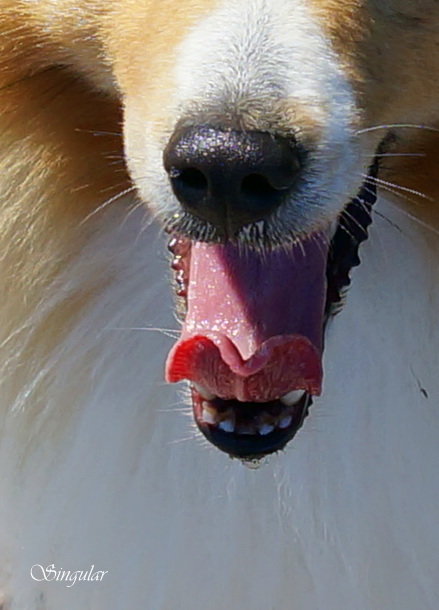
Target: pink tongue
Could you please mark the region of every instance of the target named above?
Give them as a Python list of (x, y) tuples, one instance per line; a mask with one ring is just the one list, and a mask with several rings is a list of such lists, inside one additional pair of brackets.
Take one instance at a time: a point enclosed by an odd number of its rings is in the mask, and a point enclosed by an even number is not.
[(262, 402), (274, 400), (292, 390), (303, 389), (312, 394), (320, 394), (322, 379), (321, 355), (322, 347), (323, 317), (326, 289), (327, 237), (318, 234), (287, 251), (278, 251), (260, 254), (253, 251), (245, 251), (232, 244), (220, 245), (197, 242), (192, 244), (188, 296), (188, 311), (181, 337), (169, 354), (166, 366), (166, 378), (171, 382), (187, 379), (200, 384), (220, 398)]

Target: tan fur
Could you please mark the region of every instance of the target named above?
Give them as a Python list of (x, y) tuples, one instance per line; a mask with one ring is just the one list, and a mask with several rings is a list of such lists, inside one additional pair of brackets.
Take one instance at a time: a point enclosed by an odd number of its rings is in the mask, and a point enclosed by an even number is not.
[[(3, 339), (9, 339), (44, 299), (59, 271), (85, 244), (93, 225), (81, 222), (108, 199), (131, 186), (123, 164), (120, 103), (126, 95), (148, 100), (149, 119), (158, 124), (170, 121), (163, 113), (163, 101), (174, 85), (169, 77), (173, 64), (176, 45), (183, 40), (185, 33), (217, 4), (212, 0), (176, 2), (172, 0), (149, 1), (125, 0), (117, 3), (63, 0), (58, 2), (1, 2), (0, 139), (0, 245), (2, 264), (0, 291), (3, 296), (1, 326)], [(439, 67), (439, 7), (431, 0), (414, 3), (408, 1), (309, 0), (326, 30), (355, 88), (363, 114), (359, 126), (365, 128), (386, 123), (410, 122), (436, 124), (436, 105), (439, 94), (439, 81), (433, 78)], [(430, 133), (426, 141), (415, 131), (406, 130), (399, 150), (410, 152), (426, 151), (426, 157), (400, 163), (388, 164), (395, 181), (437, 197), (439, 185), (435, 176), (439, 137)], [(93, 286), (84, 286), (81, 294), (70, 295), (61, 312), (65, 323), (71, 322), (98, 289), (99, 281)], [(47, 344), (62, 340), (62, 324), (47, 319), (40, 332)], [(29, 358), (39, 350), (29, 347)], [(306, 116), (306, 110), (300, 109), (299, 116)]]
[[(130, 0), (115, 3), (79, 1), (74, 4), (65, 0), (55, 4), (48, 2), (31, 3), (3, 1), (1, 22), (2, 38), (0, 81), (2, 89), (2, 120), (14, 129), (22, 122), (28, 138), (33, 138), (40, 122), (44, 144), (57, 127), (51, 128), (53, 117), (35, 117), (32, 102), (27, 109), (22, 102), (52, 84), (55, 92), (65, 79), (66, 90), (58, 93), (55, 102), (60, 110), (65, 136), (57, 139), (59, 148), (84, 144), (83, 159), (90, 147), (89, 140), (99, 149), (112, 147), (96, 138), (79, 137), (75, 130), (78, 123), (69, 109), (76, 108), (83, 123), (86, 115), (88, 126), (119, 133), (120, 126), (116, 108), (109, 113), (97, 111), (99, 127), (90, 113), (96, 108), (87, 96), (93, 96), (85, 85), (68, 85), (78, 71), (90, 79), (94, 85), (107, 90), (118, 104), (121, 89), (123, 95), (148, 97), (149, 112), (157, 114), (156, 121), (167, 120), (159, 115), (161, 103), (172, 85), (168, 78), (176, 45), (184, 38), (185, 32), (217, 4), (210, 0), (177, 3), (172, 0), (142, 2)], [(354, 84), (364, 113), (362, 128), (384, 123), (420, 122), (434, 124), (439, 85), (432, 75), (436, 73), (439, 60), (437, 44), (439, 25), (439, 9), (436, 2), (428, 0), (414, 4), (408, 1), (384, 0), (368, 2), (357, 0), (310, 0), (310, 4), (326, 29)], [(72, 65), (72, 76), (69, 69), (48, 71), (42, 82), (28, 77), (37, 72), (55, 65)], [(16, 107), (23, 106), (13, 118), (7, 116), (8, 103)], [(114, 182), (114, 177), (109, 169), (107, 180)], [(118, 82), (113, 88), (112, 69)], [(28, 130), (29, 120), (36, 130)], [(70, 114), (71, 118), (70, 132), (68, 124)]]
[[(415, 2), (408, 0), (375, 0), (368, 2), (361, 0), (311, 0), (310, 4), (326, 29), (354, 85), (363, 114), (361, 122), (364, 129), (381, 125), (411, 123), (436, 129), (439, 125), (437, 102), (439, 98), (439, 82), (436, 76), (439, 65), (439, 6), (434, 0)], [(415, 214), (422, 214), (426, 219), (437, 218), (437, 206), (433, 204), (439, 197), (439, 182), (437, 176), (437, 160), (439, 156), (439, 134), (414, 127), (409, 129), (394, 128), (398, 141), (392, 153), (424, 155), (411, 158), (407, 157), (384, 160), (382, 177), (406, 188), (416, 190), (429, 198), (419, 197), (414, 194), (405, 199), (405, 205)]]
[[(127, 206), (127, 202), (118, 198), (118, 194), (129, 190), (135, 200), (133, 186), (125, 166), (122, 132), (124, 119), (123, 108), (127, 99), (142, 112), (145, 120), (160, 132), (172, 125), (174, 118), (166, 115), (167, 100), (174, 87), (172, 72), (176, 58), (176, 50), (192, 27), (217, 6), (220, 0), (0, 0), (0, 337), (0, 392), (4, 409), (0, 411), (0, 425), (5, 431), (3, 456), (10, 451), (19, 466), (12, 466), (13, 492), (6, 495), (11, 516), (10, 524), (18, 520), (17, 532), (22, 530), (22, 514), (30, 513), (29, 522), (35, 523), (34, 530), (23, 528), (24, 537), (18, 537), (6, 519), (6, 528), (12, 531), (12, 557), (16, 550), (13, 546), (29, 546), (33, 553), (43, 547), (35, 542), (46, 537), (46, 530), (40, 525), (37, 512), (42, 504), (62, 506), (59, 511), (52, 511), (50, 525), (47, 530), (48, 546), (52, 546), (54, 538), (49, 535), (49, 530), (69, 544), (70, 538), (64, 534), (71, 531), (80, 536), (96, 535), (103, 540), (107, 534), (105, 529), (96, 528), (96, 534), (87, 528), (88, 514), (86, 507), (80, 516), (80, 528), (67, 522), (69, 513), (60, 500), (57, 484), (52, 485), (52, 491), (46, 492), (45, 485), (40, 485), (41, 478), (46, 483), (54, 475), (49, 466), (59, 458), (54, 448), (58, 431), (63, 431), (59, 438), (71, 440), (69, 423), (76, 414), (75, 407), (81, 404), (82, 396), (90, 396), (89, 388), (94, 384), (93, 357), (90, 353), (95, 347), (80, 349), (83, 335), (79, 334), (64, 367), (57, 399), (61, 394), (65, 401), (60, 408), (47, 409), (48, 398), (53, 395), (53, 379), (59, 371), (56, 366), (45, 366), (51, 357), (58, 358), (64, 344), (69, 344), (71, 330), (83, 319), (87, 317), (87, 308), (98, 300), (113, 278), (113, 270), (103, 255), (94, 260), (92, 251), (89, 262), (81, 259), (75, 282), (67, 290), (68, 282), (65, 277), (84, 249), (94, 244), (93, 239), (102, 227), (101, 209), (107, 211), (112, 205)], [(439, 97), (439, 81), (436, 77), (439, 67), (439, 2), (427, 0), (307, 0), (328, 36), (354, 89), (360, 110), (357, 125), (359, 129), (375, 128), (390, 123), (404, 123), (425, 124), (435, 127), (439, 126), (439, 113), (436, 108)], [(437, 172), (437, 160), (439, 156), (439, 133), (406, 128), (393, 130), (399, 138), (390, 153), (426, 153), (421, 157), (386, 158), (380, 177), (428, 195), (429, 199), (405, 192), (398, 203), (429, 225), (439, 226), (439, 180)], [(101, 497), (114, 499), (113, 490), (122, 490), (121, 495), (134, 500), (133, 506), (128, 506), (126, 512), (117, 505), (113, 509), (117, 517), (115, 530), (119, 527), (121, 515), (134, 515), (134, 526), (136, 512), (143, 516), (142, 510), (134, 505), (141, 495), (154, 497), (158, 488), (156, 478), (150, 488), (145, 483), (137, 455), (155, 434), (143, 421), (134, 419), (133, 427), (120, 438), (133, 446), (133, 462), (121, 460), (120, 475), (125, 480), (113, 489), (113, 480), (103, 478), (103, 486), (107, 484), (112, 491), (111, 495)], [(302, 523), (293, 510), (297, 493), (297, 466), (296, 462), (291, 487), (287, 479), (279, 478), (285, 491), (286, 502), (284, 507), (276, 473), (271, 478), (279, 499), (279, 506), (266, 504), (271, 512), (277, 512), (282, 529), (284, 514), (292, 517), (295, 538), (285, 537), (285, 541), (292, 540), (296, 546), (298, 524), (305, 528), (310, 510)], [(313, 118), (306, 105), (300, 106), (294, 101), (285, 103), (279, 113), (285, 122), (281, 127), (289, 133), (289, 118), (307, 127), (308, 138), (311, 144), (319, 140), (318, 130), (313, 131)], [(187, 487), (193, 472), (181, 474), (175, 467), (174, 457), (165, 469), (166, 476), (175, 481), (176, 497), (182, 504), (181, 515), (192, 515), (192, 505), (184, 504), (183, 487)], [(287, 569), (286, 578), (290, 587), (290, 575), (299, 574), (305, 588), (311, 589), (315, 586), (308, 578), (308, 563), (299, 554), (297, 559), (280, 551), (276, 556), (287, 557), (292, 567)], [(226, 473), (233, 484), (241, 479), (211, 462), (206, 488), (210, 492), (216, 472)], [(353, 555), (344, 549), (340, 556), (349, 568), (347, 575), (354, 583), (356, 573), (351, 558), (357, 559), (357, 551)], [(326, 527), (332, 540), (338, 540), (338, 532), (331, 534), (331, 520), (325, 516), (322, 520), (322, 549), (327, 549)], [(324, 478), (327, 471), (316, 463), (318, 469), (311, 478), (313, 484), (330, 485)], [(32, 493), (16, 492), (22, 485), (26, 491), (35, 481), (39, 489), (38, 502), (34, 506)], [(171, 569), (170, 577), (161, 575), (171, 600), (167, 607), (173, 607), (173, 588), (166, 583), (173, 581)], [(137, 557), (124, 536), (127, 528), (123, 527), (123, 544), (126, 552), (121, 555), (124, 562), (130, 550), (130, 556)], [(126, 494), (125, 478), (131, 476), (136, 488), (136, 494)], [(251, 485), (263, 500), (270, 496), (264, 485)], [(383, 518), (379, 513), (373, 531), (380, 538)], [(365, 556), (365, 572), (369, 578), (371, 570), (366, 562), (372, 557), (376, 547), (372, 545), (370, 554)], [(340, 507), (341, 501), (337, 495), (337, 515), (341, 514), (340, 521), (350, 522), (352, 510), (344, 521)], [(264, 528), (248, 528), (252, 540), (259, 540), (251, 532), (260, 531), (264, 543)], [(78, 453), (73, 453), (74, 458), (72, 469), (76, 469), (78, 455), (83, 452), (83, 446), (78, 442)], [(187, 522), (177, 520), (170, 529), (171, 537), (175, 532), (180, 535), (178, 524)], [(21, 569), (26, 571), (26, 588), (30, 582), (27, 565), (18, 560)], [(8, 570), (9, 551), (2, 550), (3, 562)], [(282, 581), (282, 571), (276, 570), (276, 591)], [(154, 524), (154, 513), (146, 512), (145, 522)], [(81, 362), (70, 377), (70, 367), (76, 358)], [(41, 448), (51, 457), (46, 461), (35, 451)], [(246, 530), (247, 522), (236, 521), (237, 530)], [(320, 527), (317, 517), (313, 521), (311, 535)], [(136, 406), (136, 413), (127, 411), (131, 423), (141, 408)], [(307, 507), (306, 488), (299, 504)], [(25, 416), (17, 418), (15, 410), (25, 408)], [(343, 471), (341, 467), (341, 483), (337, 476), (336, 485), (344, 486)], [(96, 499), (90, 499), (89, 487), (85, 485), (87, 503)], [(354, 488), (352, 493), (360, 495), (366, 488)], [(233, 485), (227, 490), (226, 499), (234, 494)], [(18, 400), (23, 392), (30, 396), (30, 400)], [(313, 550), (309, 557), (315, 560), (320, 552)], [(235, 531), (233, 523), (227, 522), (227, 531)], [(246, 583), (237, 572), (232, 579)], [(178, 581), (185, 572), (180, 570), (173, 580)], [(372, 499), (372, 513), (375, 509), (375, 495), (368, 494)], [(61, 555), (51, 556), (50, 561), (61, 561)], [(349, 452), (347, 472), (351, 467), (351, 446)], [(82, 552), (80, 560), (89, 561), (89, 556)], [(218, 496), (224, 495), (220, 487), (223, 482), (219, 479)], [(62, 465), (56, 476), (65, 477)], [(392, 527), (390, 540), (399, 532)], [(107, 404), (103, 404), (99, 416), (106, 412)], [(35, 554), (32, 561), (46, 561)], [(154, 554), (152, 565), (161, 563)], [(105, 373), (106, 360), (98, 370)], [(167, 498), (175, 496), (162, 496), (160, 491), (156, 498)], [(377, 139), (387, 131), (377, 131)], [(82, 564), (64, 567), (83, 568)], [(174, 553), (169, 564), (175, 564), (175, 558)], [(140, 472), (139, 478), (134, 477), (133, 472)], [(199, 485), (194, 496), (204, 487)], [(377, 494), (384, 488), (377, 485)], [(19, 585), (13, 594), (20, 594)], [(291, 584), (295, 592), (296, 585), (292, 579)], [(170, 541), (169, 549), (173, 549), (174, 542)], [(137, 531), (146, 532), (142, 525)], [(15, 486), (16, 471), (19, 484)], [(238, 503), (246, 507), (241, 501), (242, 491)], [(116, 359), (120, 354), (109, 354)], [(212, 527), (208, 518), (205, 525)], [(27, 545), (27, 534), (32, 538)], [(314, 446), (327, 447), (316, 442)], [(10, 482), (1, 482), (6, 488)], [(234, 557), (229, 566), (235, 566)], [(143, 572), (149, 577), (149, 568)], [(102, 520), (106, 524), (106, 511)], [(155, 350), (148, 344), (150, 353)], [(90, 476), (87, 469), (84, 479)], [(303, 537), (303, 547), (308, 543)], [(285, 607), (286, 601), (277, 606)], [(355, 365), (351, 370), (355, 377)], [(31, 469), (33, 461), (38, 465)], [(383, 469), (383, 478), (388, 471)], [(227, 509), (234, 505), (228, 502)], [(45, 417), (39, 417), (46, 410)], [(37, 536), (31, 536), (38, 529)], [(65, 501), (71, 503), (70, 496)], [(95, 556), (95, 548), (90, 558)], [(259, 522), (265, 524), (265, 518)], [(120, 578), (113, 580), (117, 584)]]
[[(43, 303), (50, 299), (53, 283), (72, 257), (78, 253), (87, 241), (91, 227), (80, 222), (106, 199), (128, 185), (123, 163), (112, 165), (112, 158), (122, 158), (122, 141), (119, 135), (120, 113), (117, 105), (105, 95), (93, 92), (91, 87), (66, 68), (60, 68), (53, 64), (59, 56), (55, 46), (37, 33), (31, 20), (22, 21), (13, 10), (2, 10), (3, 27), (0, 80), (1, 109), (0, 114), (1, 145), (0, 156), (0, 234), (1, 260), (0, 291), (4, 295), (0, 315), (4, 396), (16, 395), (38, 362), (43, 363), (45, 354), (56, 344), (60, 344), (74, 321), (99, 288), (100, 279), (97, 275), (93, 286), (85, 285), (74, 294), (66, 294), (56, 311), (44, 313)], [(39, 327), (32, 337), (29, 333), (38, 319)], [(97, 130), (110, 131), (101, 137), (94, 135)], [(39, 307), (42, 315), (36, 318)]]
[(364, 122), (371, 124), (388, 122), (427, 121), (437, 120), (436, 100), (439, 94), (439, 82), (431, 76), (436, 74), (439, 61), (437, 42), (439, 35), (439, 8), (435, 0), (424, 0), (417, 3), (401, 0), (311, 0), (310, 4), (326, 29), (339, 56), (343, 58), (344, 65), (355, 85), (360, 106), (364, 112)]
[[(133, 188), (124, 163), (123, 106), (128, 97), (159, 133), (175, 120), (166, 114), (178, 44), (222, 0), (0, 0), (0, 412), (2, 472), (0, 570), (7, 572), (5, 602), (0, 591), (0, 609), (13, 597), (14, 608), (93, 608), (262, 607), (320, 607), (329, 594), (328, 607), (402, 607), (384, 602), (394, 591), (433, 606), (435, 574), (434, 416), (436, 395), (428, 384), (434, 375), (434, 357), (417, 370), (416, 353), (407, 355), (410, 368), (393, 370), (392, 349), (411, 347), (411, 326), (401, 331), (410, 341), (383, 341), (399, 326), (386, 323), (400, 316), (398, 294), (407, 288), (399, 276), (393, 285), (390, 273), (379, 274), (380, 255), (388, 255), (387, 245), (382, 243), (374, 268), (361, 286), (368, 291), (381, 281), (382, 300), (368, 297), (360, 319), (351, 312), (351, 326), (346, 333), (345, 379), (332, 372), (332, 405), (341, 408), (338, 416), (322, 406), (311, 436), (293, 454), (289, 471), (282, 462), (256, 479), (199, 453), (185, 453), (187, 434), (157, 434), (151, 422), (168, 427), (167, 414), (157, 415), (162, 389), (156, 370), (133, 390), (137, 400), (107, 400), (136, 357), (164, 357), (161, 343), (152, 341), (137, 352), (129, 341), (83, 342), (91, 326), (112, 302), (112, 291), (89, 319), (86, 309), (98, 301), (115, 274), (106, 252), (93, 252), (96, 235), (105, 230), (102, 211), (129, 204), (117, 195)], [(377, 128), (377, 141), (388, 123), (412, 123), (438, 127), (439, 2), (432, 0), (303, 0), (314, 10), (354, 88), (359, 107), (358, 129)], [(420, 157), (386, 157), (380, 177), (428, 195), (404, 192), (397, 203), (429, 225), (439, 226), (439, 133), (414, 128), (394, 129), (397, 140), (389, 153), (426, 153)], [(31, 562), (53, 562), (67, 569), (84, 569), (88, 562), (105, 569), (113, 565), (109, 589), (61, 588), (62, 583), (32, 583), (29, 574)], [(285, 133), (289, 131), (288, 118), (308, 126), (310, 142), (319, 140), (308, 108), (293, 102), (282, 107)], [(420, 313), (434, 333), (435, 292), (428, 308), (406, 308), (410, 326)], [(365, 354), (359, 366), (354, 356), (364, 353), (370, 328), (381, 341), (370, 343), (385, 354)], [(430, 396), (405, 424), (414, 395), (428, 390)], [(137, 283), (137, 274), (103, 323), (117, 321), (118, 307)], [(94, 374), (115, 378), (94, 396)], [(122, 384), (128, 396), (131, 381), (143, 375), (144, 360)], [(70, 425), (90, 396), (98, 397), (75, 427)], [(143, 419), (145, 386), (160, 390), (148, 395), (151, 417)], [(365, 391), (344, 396), (352, 377)], [(374, 386), (380, 387), (373, 408), (363, 409)], [(119, 377), (106, 363), (127, 359)], [(159, 290), (148, 307), (167, 309)], [(70, 350), (61, 367), (45, 365), (64, 352)], [(413, 351), (421, 350), (424, 333), (413, 339)], [(406, 411), (399, 409), (398, 396), (407, 394)], [(72, 329), (85, 319), (86, 323), (72, 340)], [(257, 558), (254, 571), (248, 569), (248, 556)], [(77, 273), (71, 286), (67, 283), (72, 266)], [(383, 401), (395, 401), (394, 409), (384, 410)], [(410, 233), (406, 239), (394, 243), (412, 246)], [(376, 304), (384, 302), (381, 324)], [(381, 375), (368, 377), (383, 363)], [(111, 231), (104, 249), (113, 247)], [(411, 393), (412, 375), (419, 385)], [(265, 575), (256, 583), (252, 572)], [(329, 435), (320, 434), (329, 421)], [(379, 356), (377, 368), (367, 366)], [(385, 300), (392, 291), (398, 298)]]

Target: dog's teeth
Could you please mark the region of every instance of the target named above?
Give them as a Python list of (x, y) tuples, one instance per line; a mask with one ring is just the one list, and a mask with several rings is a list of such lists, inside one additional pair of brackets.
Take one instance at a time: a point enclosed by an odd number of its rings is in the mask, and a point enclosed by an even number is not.
[(213, 413), (206, 409), (203, 409), (202, 414), (203, 423), (204, 422), (213, 425), (217, 423), (216, 417)]
[(289, 427), (292, 422), (292, 416), (286, 416), (281, 419), (278, 424), (278, 427), (283, 429)]
[(295, 390), (288, 393), (281, 397), (281, 402), (287, 406), (292, 406), (298, 402), (303, 396), (306, 392), (303, 390)]
[(270, 434), (274, 429), (274, 425), (264, 424), (259, 427), (259, 434), (263, 436)]
[(218, 426), (219, 428), (228, 433), (230, 433), (234, 432), (235, 426), (232, 420), (227, 419), (222, 421), (221, 421)]
[(193, 385), (197, 392), (206, 400), (213, 400), (217, 397), (205, 388), (199, 384), (194, 382), (193, 381)]

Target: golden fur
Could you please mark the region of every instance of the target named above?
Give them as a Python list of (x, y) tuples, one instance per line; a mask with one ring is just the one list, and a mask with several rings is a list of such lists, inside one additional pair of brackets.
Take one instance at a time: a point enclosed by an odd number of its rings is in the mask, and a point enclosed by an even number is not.
[[(62, 224), (75, 232), (80, 218), (128, 184), (121, 166), (116, 173), (108, 156), (122, 154), (120, 100), (128, 96), (148, 96), (148, 109), (156, 123), (170, 121), (161, 115), (162, 102), (172, 84), (167, 77), (175, 48), (188, 29), (216, 5), (212, 1), (176, 3), (170, 0), (143, 2), (128, 0), (114, 4), (98, 1), (86, 2), (29, 3), (3, 0), (1, 7), (1, 63), (0, 68), (2, 156), (1, 164), (2, 212), (2, 251), (11, 243), (11, 233), (35, 231), (34, 247), (45, 247), (38, 242), (49, 239), (50, 231)], [(355, 87), (362, 113), (358, 127), (397, 123), (437, 124), (436, 101), (439, 95), (439, 83), (433, 76), (439, 64), (439, 53), (436, 42), (439, 32), (439, 7), (431, 0), (414, 3), (404, 1), (312, 0), (310, 4), (329, 34)], [(402, 150), (427, 151), (425, 159), (412, 161), (414, 170), (407, 170), (407, 160), (402, 165), (402, 174), (394, 167), (395, 180), (433, 194), (435, 174), (426, 170), (429, 164), (434, 165), (437, 138), (428, 133), (424, 136), (405, 129)], [(104, 139), (92, 135), (97, 131), (108, 132)]]
[[(174, 86), (170, 78), (174, 49), (189, 29), (215, 6), (215, 2), (191, 0), (180, 4), (172, 0), (142, 2), (127, 0), (113, 4), (97, 0), (28, 3), (3, 0), (1, 4), (0, 125), (0, 245), (2, 266), (0, 291), (4, 295), (1, 310), (1, 334), (7, 363), (21, 343), (20, 331), (48, 294), (57, 275), (83, 247), (94, 228), (84, 220), (131, 184), (123, 163), (121, 101), (139, 98), (139, 107), (151, 114), (146, 118), (159, 128), (173, 119), (163, 115), (164, 101)], [(310, 5), (326, 30), (356, 91), (360, 112), (359, 129), (395, 123), (439, 124), (435, 111), (439, 92), (439, 81), (433, 77), (439, 65), (439, 48), (436, 43), (439, 26), (439, 6), (430, 0), (416, 3), (398, 1), (312, 0)], [(401, 137), (393, 152), (425, 153), (424, 157), (385, 160), (390, 180), (435, 199), (439, 192), (436, 163), (439, 153), (439, 138), (435, 133), (409, 128), (394, 130)], [(63, 340), (63, 335), (108, 278), (101, 271), (40, 324), (40, 330), (21, 356), (22, 366), (8, 371), (8, 381), (16, 388), (25, 383), (36, 359)], [(437, 216), (437, 204), (412, 194), (404, 204), (427, 223)], [(295, 116), (310, 124), (306, 108), (295, 108)]]
[[(173, 85), (169, 77), (175, 47), (192, 25), (216, 5), (212, 1), (160, 2), (128, 0), (112, 4), (100, 0), (75, 2), (9, 2), (1, 1), (0, 130), (1, 135), (0, 168), (0, 247), (2, 254), (1, 291), (4, 296), (1, 311), (3, 340), (11, 338), (42, 300), (58, 272), (84, 245), (90, 227), (81, 221), (130, 184), (123, 162), (121, 99), (138, 97), (141, 105), (147, 97), (148, 119), (156, 125), (167, 124), (171, 118), (163, 115), (163, 102)], [(433, 77), (439, 65), (439, 48), (436, 43), (439, 26), (439, 6), (430, 0), (416, 3), (397, 1), (312, 0), (310, 4), (326, 29), (355, 88), (361, 112), (358, 123), (360, 129), (388, 123), (424, 123), (430, 126), (439, 125), (435, 114), (439, 93), (439, 81)], [(394, 130), (403, 136), (394, 152), (425, 153), (425, 157), (385, 163), (394, 182), (436, 197), (439, 190), (436, 166), (439, 149), (439, 136), (414, 129)], [(47, 342), (63, 340), (61, 328), (70, 317), (80, 315), (80, 308), (104, 279), (100, 278), (58, 311), (62, 325), (48, 319), (41, 329), (42, 350)], [(421, 199), (417, 204), (405, 203), (428, 222), (438, 207)], [(6, 342), (7, 353), (14, 351), (14, 339)], [(298, 113), (307, 122), (306, 108)]]
[[(52, 370), (40, 382), (38, 374), (42, 362), (69, 338), (70, 331), (111, 282), (114, 270), (105, 258), (81, 260), (74, 284), (63, 291), (73, 262), (101, 230), (101, 212), (127, 203), (117, 196), (124, 192), (136, 202), (133, 184), (124, 163), (123, 110), (127, 100), (159, 134), (170, 127), (176, 117), (168, 116), (166, 102), (174, 87), (172, 72), (177, 47), (197, 23), (221, 4), (221, 0), (38, 0), (0, 0), (0, 378), (6, 430), (13, 430), (11, 445), (17, 453), (17, 471), (29, 473), (18, 481), (29, 487), (48, 473), (43, 452), (47, 451), (50, 466), (58, 459), (49, 441), (45, 446), (34, 433), (51, 391)], [(431, 0), (310, 0), (306, 1), (326, 33), (354, 90), (358, 108), (356, 128), (372, 130), (377, 143), (390, 124), (413, 124), (413, 127), (396, 127), (392, 154), (416, 153), (424, 156), (384, 158), (380, 177), (421, 194), (404, 191), (398, 204), (429, 226), (439, 227), (439, 180), (437, 170), (439, 150), (439, 112), (436, 107), (439, 96), (439, 3)], [(311, 490), (310, 497), (318, 499), (302, 521), (295, 521), (289, 547), (279, 551), (279, 564), (287, 558), (300, 578), (294, 586), (313, 590), (311, 563), (290, 556), (306, 539), (300, 540), (299, 529), (313, 516), (312, 533), (321, 528), (322, 546), (308, 557), (322, 556), (337, 571), (346, 565), (346, 579), (363, 588), (377, 562), (374, 555), (358, 580), (343, 547), (338, 564), (326, 552), (338, 543), (329, 519), (317, 520), (318, 509), (332, 493), (318, 462), (314, 475), (319, 491)], [(297, 494), (281, 471), (269, 480), (280, 504), (271, 506), (266, 492), (251, 480), (251, 488), (268, 508), (259, 522), (265, 526), (268, 509), (281, 524), (277, 539), (285, 537), (284, 517), (294, 513)], [(77, 355), (82, 364), (65, 382), (65, 411), (79, 394), (94, 383), (93, 348)], [(206, 513), (215, 514), (217, 498), (233, 496), (243, 478), (216, 483), (213, 473), (229, 476), (222, 464), (214, 464), (204, 488), (216, 491)], [(130, 473), (141, 471), (135, 492), (126, 497), (137, 502), (144, 474), (138, 465), (144, 440), (154, 434), (140, 425), (126, 440), (134, 446)], [(313, 117), (306, 105), (283, 106), (283, 116), (297, 118), (315, 139)], [(259, 511), (239, 497), (246, 519), (223, 528), (228, 532), (249, 531), (249, 540), (257, 539), (248, 523)], [(25, 390), (26, 416), (18, 423), (6, 415)], [(192, 473), (175, 474), (176, 507), (191, 481)], [(49, 426), (67, 427), (64, 417), (55, 408), (48, 414)], [(367, 548), (372, 537), (381, 538), (382, 514), (376, 526), (364, 529)], [(372, 499), (370, 514), (377, 510), (373, 488), (371, 484), (359, 490)], [(194, 487), (196, 502), (204, 510), (203, 485)], [(360, 494), (353, 499), (344, 521), (352, 519), (352, 505), (361, 511)], [(252, 590), (248, 570), (233, 577)], [(356, 522), (344, 537), (348, 545), (358, 534)], [(209, 538), (212, 534), (212, 523), (203, 512), (195, 527), (205, 520)], [(125, 464), (121, 464), (122, 480), (120, 499), (125, 496)], [(31, 468), (35, 447), (40, 449), (38, 468)], [(164, 478), (172, 478), (177, 461), (173, 458)], [(114, 500), (114, 495), (102, 493), (104, 509)], [(180, 515), (192, 515), (192, 496)], [(384, 590), (390, 588), (381, 573), (375, 579)], [(171, 570), (163, 600), (169, 594), (173, 593)], [(15, 512), (16, 487), (12, 486), (10, 509)], [(275, 543), (260, 527), (266, 548)], [(175, 539), (191, 544), (195, 538), (180, 536), (183, 526)], [(334, 523), (342, 523), (339, 507), (337, 498)], [(62, 276), (63, 283), (54, 303), (50, 302)], [(162, 493), (154, 478), (151, 495)], [(213, 562), (213, 573), (221, 573), (224, 566)], [(306, 489), (297, 502), (306, 507)], [(159, 516), (172, 505), (165, 504), (157, 509)], [(408, 565), (408, 552), (396, 567)], [(185, 572), (181, 561), (175, 581)], [(278, 607), (285, 607), (291, 598), (289, 593)], [(60, 502), (55, 488), (51, 505)], [(390, 529), (392, 545), (399, 531)], [(235, 554), (229, 564), (239, 564), (239, 554)], [(123, 509), (111, 523), (119, 525)], [(350, 455), (344, 466), (347, 473), (351, 467)], [(81, 491), (90, 503), (87, 485)], [(102, 541), (107, 531), (96, 528)], [(165, 547), (174, 550), (174, 538)], [(233, 518), (235, 509), (223, 512)], [(247, 548), (241, 565), (247, 565)], [(293, 571), (287, 564), (287, 581)], [(106, 372), (106, 358), (99, 371)], [(190, 459), (191, 469), (200, 461)], [(73, 346), (79, 349), (83, 335)], [(291, 479), (297, 482), (296, 466)], [(66, 362), (73, 367), (75, 356)]]

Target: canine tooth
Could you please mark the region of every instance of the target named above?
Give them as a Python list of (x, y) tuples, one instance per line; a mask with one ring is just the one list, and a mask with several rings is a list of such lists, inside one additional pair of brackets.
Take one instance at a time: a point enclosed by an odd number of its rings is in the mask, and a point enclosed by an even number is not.
[(292, 416), (285, 416), (287, 417), (283, 417), (279, 422), (278, 426), (283, 429), (288, 427), (292, 422)]
[(294, 390), (290, 392), (281, 397), (281, 402), (287, 406), (292, 406), (298, 402), (303, 396), (305, 394), (305, 390)]
[(222, 421), (221, 421), (218, 426), (221, 429), (226, 432), (230, 433), (234, 432), (235, 426), (232, 420), (227, 419)]
[(269, 434), (270, 433), (274, 430), (274, 425), (264, 424), (259, 427), (259, 434), (264, 436)]
[(216, 398), (216, 396), (210, 392), (200, 384), (193, 382), (193, 385), (197, 392), (206, 400), (212, 400)]
[(213, 425), (217, 423), (215, 415), (211, 412), (206, 409), (203, 409), (202, 416), (203, 422)]

